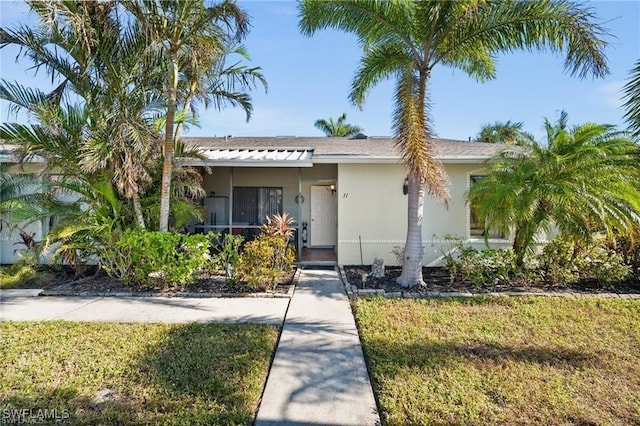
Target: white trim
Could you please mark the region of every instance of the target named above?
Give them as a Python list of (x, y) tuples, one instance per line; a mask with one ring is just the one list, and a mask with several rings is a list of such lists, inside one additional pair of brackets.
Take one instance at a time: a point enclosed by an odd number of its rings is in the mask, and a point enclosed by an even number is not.
[(185, 158), (176, 158), (176, 164), (186, 166), (213, 167), (274, 167), (272, 168), (281, 167), (313, 167), (313, 163), (310, 161), (295, 160), (281, 161), (257, 160), (230, 160), (220, 161)]
[[(312, 156), (312, 162), (315, 164), (324, 164), (324, 163), (339, 164), (402, 164), (402, 159), (398, 156), (377, 156), (355, 155), (344, 154), (338, 155), (326, 155), (318, 154)], [(469, 164), (482, 163), (491, 159), (493, 157), (487, 156), (472, 156), (461, 155), (457, 156), (435, 157), (444, 164)]]
[[(383, 240), (385, 239), (377, 240), (370, 240), (344, 239), (337, 242), (340, 244), (358, 244), (361, 242), (364, 244), (405, 244), (407, 240)], [(454, 243), (456, 240), (444, 239), (435, 239), (422, 240), (422, 245), (441, 244)], [(463, 238), (460, 242), (470, 244), (484, 244), (485, 240), (482, 238)], [(490, 239), (486, 241), (490, 244), (512, 244), (512, 240), (506, 239)], [(540, 242), (540, 244), (544, 244), (546, 242)]]
[(466, 173), (465, 190), (465, 215), (466, 219), (465, 224), (465, 240), (474, 240), (478, 238), (472, 238), (470, 225), (471, 215), (470, 206), (468, 200), (468, 195), (471, 188), (471, 176), (475, 176), (479, 175), (482, 176), (486, 175), (487, 171), (486, 165), (472, 170)]
[(315, 164), (323, 164), (327, 163), (334, 164), (378, 164), (382, 163), (389, 164), (389, 163), (396, 164), (401, 164), (401, 159), (397, 156), (370, 156), (350, 155), (344, 154), (346, 155), (316, 155), (312, 156), (312, 162)]

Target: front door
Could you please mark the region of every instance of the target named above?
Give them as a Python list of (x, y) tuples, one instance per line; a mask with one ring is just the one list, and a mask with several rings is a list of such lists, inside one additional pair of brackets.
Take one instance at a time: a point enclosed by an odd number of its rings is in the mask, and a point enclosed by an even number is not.
[(335, 192), (331, 191), (330, 186), (322, 185), (311, 185), (311, 215), (310, 236), (311, 246), (335, 246), (337, 238), (336, 215), (337, 210)]

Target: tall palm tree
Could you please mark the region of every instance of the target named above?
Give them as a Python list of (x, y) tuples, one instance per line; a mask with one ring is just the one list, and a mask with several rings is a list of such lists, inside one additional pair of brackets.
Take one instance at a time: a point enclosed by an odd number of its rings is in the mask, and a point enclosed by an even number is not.
[(623, 88), (625, 104), (624, 103), (625, 113), (625, 117), (629, 125), (629, 129), (632, 131), (635, 138), (640, 140), (640, 59), (636, 63), (634, 68), (631, 72), (629, 80)]
[[(181, 107), (180, 114), (183, 118), (190, 118), (196, 120), (198, 116), (197, 104), (201, 103), (207, 108), (212, 105), (218, 111), (227, 106), (240, 107), (245, 111), (247, 121), (250, 120), (253, 109), (251, 96), (247, 92), (256, 88), (260, 84), (267, 90), (268, 85), (260, 67), (250, 67), (242, 64), (242, 60), (251, 60), (246, 47), (232, 41), (229, 45), (225, 45), (222, 52), (210, 61), (193, 64), (184, 71), (185, 78), (179, 87), (179, 103)], [(184, 124), (184, 119), (176, 124), (175, 139), (177, 143), (180, 139)], [(230, 59), (236, 61), (229, 64)], [(239, 60), (235, 60), (238, 56)]]
[[(153, 86), (152, 74), (141, 66), (140, 57), (146, 47), (145, 41), (119, 18), (114, 2), (89, 1), (77, 3), (60, 1), (44, 2), (29, 2), (41, 21), (42, 28), (36, 30), (23, 26), (13, 30), (2, 30), (2, 45), (13, 44), (19, 46), (36, 67), (45, 66), (48, 74), (63, 81), (42, 103), (35, 102), (16, 86), (5, 83), (4, 97), (11, 102), (12, 107), (30, 109), (43, 123), (49, 121), (45, 116), (55, 110), (54, 103), (63, 104), (69, 91), (79, 100), (78, 108), (83, 108), (82, 117), (86, 122), (77, 127), (79, 139), (76, 152), (65, 150), (74, 157), (62, 156), (77, 164), (67, 164), (65, 170), (70, 173), (92, 173), (108, 168), (119, 193), (132, 202), (139, 226), (144, 226), (139, 198), (140, 192), (150, 180), (147, 168), (154, 146), (150, 123), (153, 112), (159, 105), (159, 98), (148, 88)], [(25, 139), (22, 145), (27, 146), (33, 142)], [(44, 144), (41, 149), (57, 147)]]
[(346, 113), (343, 113), (335, 122), (333, 118), (326, 119), (318, 119), (314, 124), (315, 127), (325, 133), (326, 137), (347, 137), (352, 136), (362, 131), (361, 127), (347, 123), (346, 122)]
[(554, 227), (563, 235), (576, 241), (590, 242), (594, 231), (627, 231), (640, 222), (640, 170), (637, 166), (639, 150), (632, 140), (608, 125), (585, 124), (569, 129), (567, 125), (567, 115), (564, 111), (555, 125), (545, 120), (547, 135), (546, 146), (534, 144), (525, 149), (503, 151), (490, 165), (487, 175), (471, 187), (468, 197), (487, 229), (499, 229), (506, 234), (513, 230), (514, 236), (513, 247), (518, 263), (522, 264), (526, 254), (535, 248), (536, 236), (541, 231), (548, 232)]
[(523, 122), (512, 122), (509, 120), (505, 122), (499, 122), (497, 121), (491, 124), (487, 124), (482, 127), (480, 132), (476, 138), (477, 141), (489, 143), (496, 143), (510, 145), (527, 145), (534, 139), (532, 135), (524, 131), (523, 130)]
[(427, 118), (428, 83), (433, 69), (438, 65), (459, 69), (481, 82), (494, 78), (496, 73), (496, 55), (520, 49), (530, 50), (535, 49), (566, 52), (565, 67), (570, 74), (584, 77), (588, 75), (603, 76), (608, 72), (604, 54), (603, 28), (595, 23), (592, 11), (581, 5), (561, 0), (523, 1), (486, 1), (401, 0), (392, 2), (373, 0), (302, 0), (299, 6), (301, 31), (308, 36), (324, 28), (338, 29), (355, 34), (365, 50), (352, 84), (350, 99), (356, 105), (363, 104), (366, 94), (380, 81), (391, 77), (396, 79), (394, 126), (396, 145), (409, 172), (408, 225), (402, 274), (397, 281), (403, 286), (425, 285), (422, 278), (422, 228), (424, 197), (428, 194), (446, 202), (448, 198), (448, 178), (441, 163), (437, 161), (435, 148)]
[(247, 34), (249, 26), (247, 14), (233, 0), (225, 0), (210, 7), (205, 6), (204, 1), (180, 0), (171, 1), (151, 0), (149, 1), (123, 1), (124, 7), (133, 14), (141, 31), (146, 35), (149, 45), (147, 57), (153, 64), (160, 58), (164, 76), (162, 90), (167, 99), (163, 149), (164, 160), (161, 187), (160, 218), (159, 229), (164, 232), (168, 229), (172, 172), (174, 164), (174, 150), (176, 142), (175, 116), (180, 107), (179, 89), (181, 79), (188, 77), (196, 81), (200, 79), (200, 74), (217, 62), (228, 46), (234, 41), (239, 41)]

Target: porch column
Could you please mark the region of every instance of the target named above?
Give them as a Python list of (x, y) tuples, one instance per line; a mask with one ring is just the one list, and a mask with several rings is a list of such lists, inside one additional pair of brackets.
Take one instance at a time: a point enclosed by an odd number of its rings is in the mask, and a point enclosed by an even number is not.
[[(302, 227), (302, 201), (300, 198), (300, 202), (297, 203), (298, 208), (297, 217), (297, 255), (298, 261), (302, 261), (302, 237), (301, 233)], [(302, 174), (301, 169), (302, 168), (298, 167), (298, 192), (295, 198), (298, 198), (298, 195), (302, 194)]]
[(229, 213), (229, 226), (228, 230), (230, 237), (233, 233), (233, 215), (232, 217), (233, 211), (233, 180), (234, 168), (232, 167), (230, 168), (229, 179), (229, 207), (228, 205)]

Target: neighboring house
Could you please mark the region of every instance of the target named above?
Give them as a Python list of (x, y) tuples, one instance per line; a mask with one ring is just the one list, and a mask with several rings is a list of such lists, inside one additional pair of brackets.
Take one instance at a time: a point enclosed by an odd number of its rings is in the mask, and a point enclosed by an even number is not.
[[(40, 222), (33, 223), (15, 228), (10, 214), (0, 214), (0, 264), (7, 264), (12, 263), (17, 259), (18, 255), (25, 247), (20, 236), (20, 230), (30, 235), (35, 235), (36, 240), (40, 240), (44, 232), (43, 224)], [(7, 172), (14, 174), (33, 174), (38, 172), (41, 168), (42, 159), (38, 157), (33, 158), (29, 163), (21, 164), (17, 164), (12, 152), (15, 146), (4, 144), (0, 140), (0, 162), (7, 166)]]
[[(212, 173), (204, 176), (204, 186), (209, 196), (202, 201), (208, 214), (204, 223), (189, 226), (190, 232), (222, 231), (253, 236), (270, 214), (286, 212), (296, 219), (298, 228), (297, 239), (298, 256), (303, 261), (324, 261), (342, 264), (371, 264), (376, 257), (384, 258), (386, 264), (396, 264), (395, 247), (403, 247), (406, 236), (407, 214), (407, 196), (402, 192), (407, 173), (394, 146), (392, 137), (373, 137), (356, 139), (316, 137), (228, 137), (224, 138), (184, 137), (184, 143), (201, 148), (204, 159), (185, 158), (176, 160), (185, 165), (210, 167)], [(455, 235), (464, 239), (468, 244), (481, 248), (486, 246), (481, 224), (475, 223), (471, 209), (465, 202), (465, 194), (474, 180), (483, 175), (486, 161), (495, 155), (502, 147), (495, 144), (437, 139), (438, 155), (450, 177), (450, 200), (446, 209), (440, 201), (429, 198), (425, 201), (423, 225), (423, 242), (425, 249), (424, 265), (436, 265), (451, 247), (445, 236)], [(2, 240), (2, 263), (10, 262), (14, 248), (7, 248), (8, 241)], [(488, 239), (493, 246), (507, 246), (509, 241), (496, 234)]]

